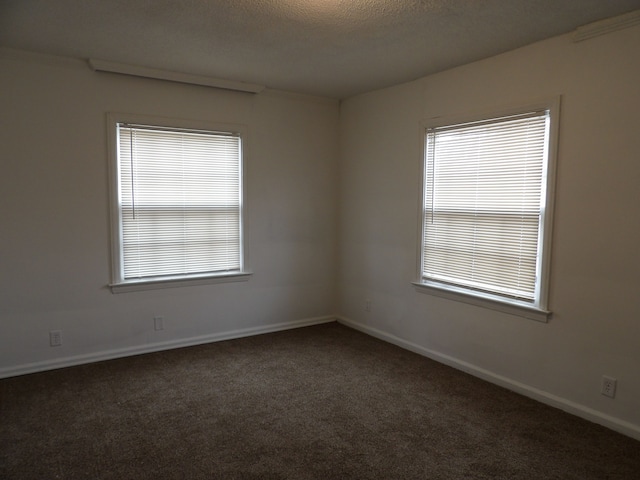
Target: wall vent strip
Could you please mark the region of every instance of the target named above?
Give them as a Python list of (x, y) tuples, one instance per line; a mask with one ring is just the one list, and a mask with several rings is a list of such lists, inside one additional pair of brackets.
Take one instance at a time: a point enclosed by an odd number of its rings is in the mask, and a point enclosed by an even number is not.
[(574, 31), (573, 40), (574, 42), (578, 42), (582, 41), (619, 30), (640, 24), (640, 10), (629, 12), (629, 13), (595, 22), (578, 28)]
[(113, 62), (95, 59), (89, 59), (89, 65), (95, 71), (108, 72), (148, 78), (164, 80), (181, 83), (205, 86), (235, 91), (253, 93), (258, 93), (265, 89), (265, 86), (243, 82), (220, 79), (212, 77), (196, 75), (157, 69)]

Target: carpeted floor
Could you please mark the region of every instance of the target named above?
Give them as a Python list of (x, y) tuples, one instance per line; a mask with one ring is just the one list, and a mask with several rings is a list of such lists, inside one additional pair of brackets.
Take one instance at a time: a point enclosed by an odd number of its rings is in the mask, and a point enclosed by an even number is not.
[(8, 480), (39, 479), (421, 479), (640, 479), (640, 442), (523, 397), (345, 327), (334, 323), (0, 380), (0, 478)]

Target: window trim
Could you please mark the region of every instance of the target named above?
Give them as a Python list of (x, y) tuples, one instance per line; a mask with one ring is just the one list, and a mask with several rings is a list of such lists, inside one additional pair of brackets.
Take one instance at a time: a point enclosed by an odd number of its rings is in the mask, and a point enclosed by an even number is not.
[[(239, 124), (220, 123), (136, 114), (108, 112), (107, 119), (108, 160), (109, 170), (109, 197), (111, 268), (111, 281), (108, 285), (112, 293), (118, 293), (176, 287), (222, 283), (248, 281), (252, 273), (249, 267), (249, 258), (247, 244), (248, 235), (246, 221), (247, 210), (245, 199), (245, 174), (247, 162), (247, 126)], [(203, 131), (231, 133), (240, 137), (242, 142), (240, 165), (240, 197), (241, 201), (240, 216), (240, 241), (241, 269), (236, 272), (151, 277), (144, 279), (125, 280), (123, 275), (122, 256), (122, 224), (120, 214), (120, 200), (118, 156), (118, 127), (120, 123), (151, 125), (171, 129), (199, 130)]]
[[(417, 292), (423, 293), (516, 315), (542, 322), (547, 322), (552, 313), (548, 308), (549, 298), (552, 235), (558, 142), (559, 122), (561, 95), (530, 102), (525, 104), (469, 114), (433, 117), (420, 122), (421, 142), (421, 186), (418, 212), (419, 224), (417, 244), (416, 281), (412, 282)], [(536, 287), (536, 299), (532, 302), (523, 301), (435, 281), (422, 279), (422, 263), (424, 252), (423, 244), (424, 220), (424, 200), (427, 174), (425, 153), (426, 149), (427, 130), (431, 128), (479, 121), (513, 115), (536, 110), (549, 110), (549, 139), (545, 169), (546, 180), (541, 195), (542, 222), (539, 234), (538, 249), (541, 255), (540, 266), (540, 280)]]

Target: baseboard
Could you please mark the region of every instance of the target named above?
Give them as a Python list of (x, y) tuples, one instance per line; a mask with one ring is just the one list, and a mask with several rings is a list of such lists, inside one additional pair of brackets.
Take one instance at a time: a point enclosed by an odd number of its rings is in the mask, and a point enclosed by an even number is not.
[(585, 406), (492, 372), (469, 363), (424, 347), (396, 336), (341, 316), (335, 317), (339, 323), (434, 360), (520, 394), (587, 420), (596, 423), (633, 438), (640, 440), (640, 426), (631, 423), (626, 421), (603, 413)]
[(269, 325), (236, 330), (213, 334), (142, 345), (119, 349), (107, 350), (89, 354), (72, 356), (45, 361), (26, 364), (0, 369), (0, 378), (4, 378), (78, 365), (113, 359), (203, 344), (286, 330), (336, 321), (336, 317), (331, 315)]

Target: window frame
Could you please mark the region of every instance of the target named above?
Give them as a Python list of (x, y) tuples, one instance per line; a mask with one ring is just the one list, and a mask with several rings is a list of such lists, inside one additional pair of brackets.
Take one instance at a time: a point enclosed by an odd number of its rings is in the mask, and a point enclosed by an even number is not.
[[(111, 281), (108, 286), (115, 293), (197, 285), (247, 281), (252, 273), (249, 268), (247, 241), (245, 190), (245, 174), (247, 159), (247, 126), (239, 124), (220, 123), (136, 114), (109, 112), (107, 116), (109, 183), (110, 196), (109, 200), (111, 257)], [(123, 241), (122, 232), (120, 174), (118, 157), (119, 153), (118, 130), (121, 123), (136, 124), (154, 126), (171, 130), (197, 130), (206, 132), (232, 134), (241, 138), (240, 170), (240, 270), (232, 272), (158, 276), (145, 278), (125, 279), (123, 269)]]
[[(417, 264), (416, 281), (412, 283), (419, 292), (495, 310), (543, 322), (547, 322), (552, 312), (548, 309), (549, 298), (552, 234), (555, 191), (560, 106), (561, 96), (531, 102), (514, 107), (507, 107), (490, 111), (459, 115), (433, 117), (420, 123), (421, 140), (421, 193), (419, 202), (419, 225), (417, 247)], [(424, 210), (427, 185), (427, 133), (430, 128), (458, 125), (473, 122), (480, 122), (540, 110), (549, 110), (549, 127), (544, 176), (541, 195), (541, 218), (538, 236), (539, 265), (538, 270), (539, 281), (536, 282), (536, 294), (533, 302), (522, 300), (422, 278), (423, 257), (425, 252), (424, 244), (425, 214)]]

